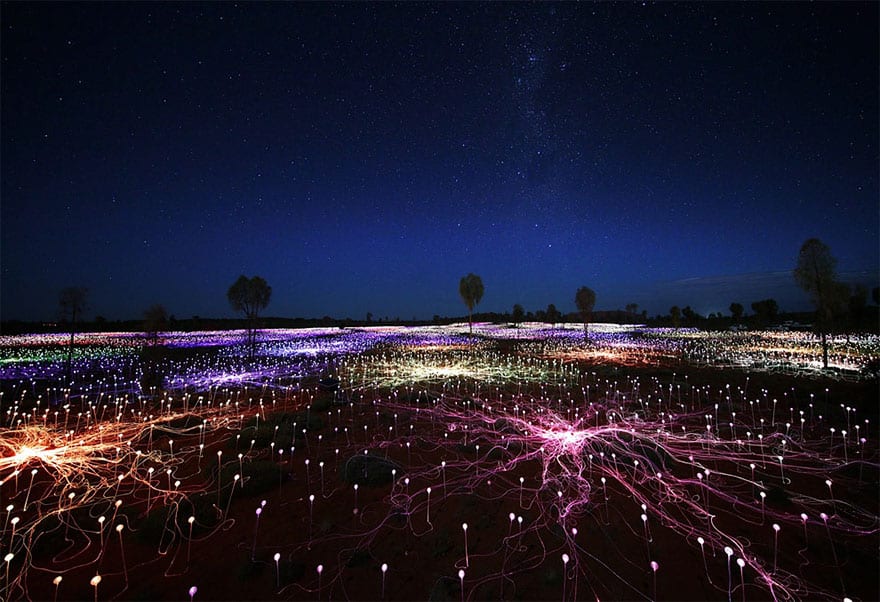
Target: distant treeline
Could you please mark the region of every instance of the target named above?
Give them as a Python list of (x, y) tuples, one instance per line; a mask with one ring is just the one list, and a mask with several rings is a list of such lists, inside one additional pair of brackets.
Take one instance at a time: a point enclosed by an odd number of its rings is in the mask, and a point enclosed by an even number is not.
[[(809, 329), (814, 317), (814, 312), (793, 312), (764, 316), (757, 314), (741, 316), (737, 319), (730, 315), (714, 314), (702, 316), (685, 307), (677, 318), (673, 314), (649, 316), (645, 312), (637, 313), (623, 310), (593, 311), (592, 323), (643, 324), (652, 327), (693, 327), (708, 330), (726, 330), (732, 327), (753, 328), (766, 328), (784, 325), (797, 329)], [(259, 319), (259, 327), (267, 329), (283, 328), (336, 327), (341, 328), (392, 325), (421, 326), (467, 323), (467, 316), (435, 316), (431, 320), (405, 319), (398, 317), (387, 317), (358, 320), (350, 318), (339, 319), (327, 316), (320, 318), (298, 318), (264, 317)], [(167, 331), (233, 330), (246, 328), (248, 323), (245, 319), (210, 318), (197, 316), (181, 319), (170, 316), (167, 325)], [(34, 333), (69, 333), (69, 325), (63, 322), (31, 322), (10, 320), (0, 322), (0, 334), (7, 335)], [(111, 321), (98, 316), (92, 321), (80, 322), (78, 332), (144, 332), (144, 320)], [(550, 324), (577, 324), (583, 322), (578, 312), (564, 314), (540, 310), (523, 313), (522, 322), (544, 322)], [(880, 307), (868, 305), (857, 321), (848, 324), (840, 331), (880, 332)], [(473, 314), (474, 321), (498, 324), (514, 324), (512, 313), (484, 312)]]

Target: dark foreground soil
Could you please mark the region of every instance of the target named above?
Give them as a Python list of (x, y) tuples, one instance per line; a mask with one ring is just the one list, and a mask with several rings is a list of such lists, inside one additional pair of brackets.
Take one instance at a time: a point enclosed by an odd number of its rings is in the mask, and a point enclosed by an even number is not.
[[(451, 401), (462, 406), (460, 415), (431, 411), (435, 396), (413, 390), (370, 390), (334, 406), (332, 392), (317, 393), (308, 412), (299, 400), (263, 414), (261, 427), (251, 418), (211, 432), (199, 459), (195, 416), (177, 423), (175, 434), (155, 432), (151, 447), (173, 446), (186, 461), (176, 465), (173, 476), (187, 496), (167, 494), (147, 501), (143, 489), (122, 490), (115, 524), (124, 524), (122, 532), (111, 530), (112, 500), (85, 508), (74, 520), (47, 518), (33, 543), (27, 576), (14, 598), (58, 600), (186, 600), (193, 585), (195, 600), (501, 600), (595, 599), (600, 600), (761, 600), (775, 597), (765, 577), (772, 574), (798, 599), (880, 600), (876, 571), (878, 542), (877, 384), (800, 379), (788, 376), (675, 366), (641, 368), (583, 365), (576, 367), (593, 390), (631, 387), (636, 378), (643, 390), (674, 391), (684, 413), (711, 414), (731, 391), (748, 389), (742, 399), (780, 400), (771, 419), (769, 402), (758, 410), (771, 433), (804, 410), (803, 446), (784, 481), (773, 458), (759, 458), (756, 479), (767, 485), (763, 511), (754, 487), (736, 479), (749, 476), (749, 467), (732, 454), (713, 455), (696, 437), (690, 445), (697, 461), (664, 466), (675, 492), (634, 468), (621, 469), (602, 486), (597, 478), (614, 470), (608, 460), (582, 475), (592, 484), (588, 501), (563, 519), (555, 496), (584, 499), (562, 475), (572, 462), (558, 464), (520, 442), (503, 449), (503, 424), (476, 434), (454, 427), (478, 419), (466, 404), (481, 400), (504, 405), (504, 395), (524, 395), (523, 387), (468, 393), (468, 383), (446, 390)], [(866, 443), (843, 448), (827, 435), (832, 425), (846, 424), (843, 406), (853, 408)], [(714, 532), (728, 534), (742, 544), (729, 561)], [(702, 489), (694, 464), (710, 469), (716, 493)], [(640, 447), (628, 458), (622, 454), (614, 460), (631, 467), (633, 457), (650, 458), (663, 454)], [(552, 396), (536, 384), (524, 390), (553, 408)], [(734, 560), (744, 554), (762, 570), (747, 565), (742, 575)], [(365, 465), (350, 458), (365, 455), (390, 462)], [(95, 527), (98, 515), (109, 517), (102, 537)], [(595, 424), (608, 425), (610, 402)], [(744, 416), (750, 406), (728, 402)], [(103, 577), (97, 588), (89, 584), (96, 572)], [(218, 486), (217, 451), (223, 451)], [(774, 553), (773, 523), (780, 524)], [(707, 520), (695, 510), (704, 509), (715, 517)], [(696, 539), (703, 534), (708, 543), (702, 550)], [(833, 499), (824, 481), (834, 481)], [(231, 485), (240, 471), (243, 485)], [(640, 520), (646, 502), (648, 521)]]

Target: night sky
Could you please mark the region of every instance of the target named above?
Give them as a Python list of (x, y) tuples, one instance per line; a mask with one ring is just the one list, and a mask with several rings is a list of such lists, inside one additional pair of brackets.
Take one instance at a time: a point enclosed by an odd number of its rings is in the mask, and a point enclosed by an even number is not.
[(176, 317), (233, 317), (225, 292), (240, 274), (263, 276), (274, 289), (267, 316), (428, 318), (467, 313), (458, 295), (458, 280), (469, 271), (481, 275), (486, 291), (477, 311), (509, 311), (515, 302), (533, 311), (554, 303), (561, 311), (574, 311), (574, 291), (584, 284), (596, 290), (598, 311), (636, 303), (652, 315), (686, 304), (703, 314), (773, 296), (784, 311), (809, 308), (791, 275), (801, 243), (813, 236), (829, 245), (843, 277), (876, 286), (878, 278), (878, 3), (758, 4), (328, 4), (2, 3), (2, 27), (2, 164), (0, 318), (49, 321), (58, 315), (58, 290), (73, 285), (89, 288), (90, 317), (138, 318), (148, 306), (160, 302)]

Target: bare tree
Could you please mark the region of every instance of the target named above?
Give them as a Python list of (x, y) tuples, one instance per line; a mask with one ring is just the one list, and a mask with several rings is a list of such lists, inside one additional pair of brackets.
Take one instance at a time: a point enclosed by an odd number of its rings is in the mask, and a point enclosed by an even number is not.
[(62, 289), (59, 295), (59, 307), (61, 320), (70, 324), (70, 338), (69, 342), (66, 366), (66, 376), (68, 387), (72, 379), (72, 355), (76, 330), (77, 320), (82, 318), (82, 314), (87, 310), (87, 305), (88, 289), (81, 287), (67, 287)]
[(823, 350), (823, 365), (827, 370), (828, 364), (828, 356), (827, 333), (836, 311), (840, 303), (841, 289), (836, 277), (836, 259), (831, 255), (829, 247), (816, 238), (811, 238), (804, 242), (800, 250), (796, 267), (793, 273), (795, 281), (809, 296), (816, 310), (815, 328), (820, 332)]
[(480, 301), (484, 293), (484, 286), (480, 277), (470, 272), (469, 274), (461, 278), (459, 286), (459, 292), (461, 297), (468, 309), (469, 315), (469, 333), (472, 334), (472, 313), (473, 309)]
[(227, 297), (233, 310), (243, 313), (247, 321), (247, 341), (250, 351), (250, 358), (253, 359), (255, 352), (257, 325), (257, 320), (261, 311), (267, 307), (271, 297), (272, 289), (262, 277), (256, 276), (249, 279), (242, 274), (228, 289)]
[(596, 297), (596, 293), (590, 288), (585, 286), (578, 289), (576, 293), (575, 300), (576, 305), (581, 314), (584, 324), (584, 332), (585, 340), (588, 340), (588, 326), (595, 303)]

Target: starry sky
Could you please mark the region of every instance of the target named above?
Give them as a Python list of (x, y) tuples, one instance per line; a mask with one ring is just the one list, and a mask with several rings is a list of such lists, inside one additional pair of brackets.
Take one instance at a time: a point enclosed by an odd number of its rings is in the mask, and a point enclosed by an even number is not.
[(465, 314), (457, 283), (468, 271), (481, 275), (486, 291), (477, 311), (509, 311), (515, 302), (533, 311), (553, 303), (562, 311), (574, 311), (574, 291), (585, 284), (597, 292), (597, 311), (636, 303), (652, 315), (686, 304), (703, 314), (773, 296), (784, 311), (810, 307), (790, 276), (803, 241), (817, 236), (832, 249), (842, 278), (878, 285), (878, 3), (509, 4), (505, 3), (3, 3), (1, 7), (0, 145), (0, 319), (51, 320), (57, 316), (59, 289), (72, 285), (88, 287), (90, 314), (113, 319), (137, 318), (152, 304), (161, 303), (175, 316), (233, 317), (225, 292), (240, 274), (263, 276), (274, 290), (266, 315), (288, 317), (419, 317)]

